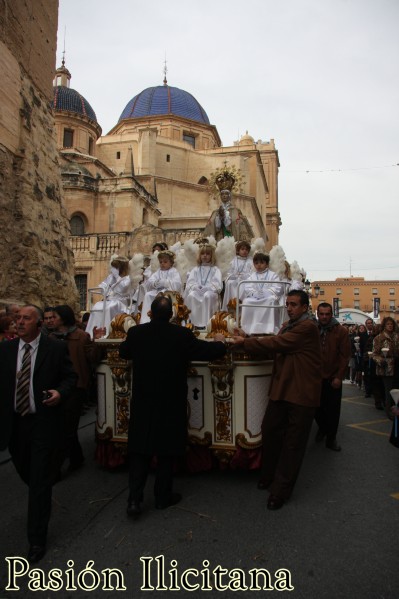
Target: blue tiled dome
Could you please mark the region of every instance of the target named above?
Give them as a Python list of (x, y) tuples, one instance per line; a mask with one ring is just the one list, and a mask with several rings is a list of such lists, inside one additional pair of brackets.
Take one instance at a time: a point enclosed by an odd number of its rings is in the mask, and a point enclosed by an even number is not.
[(54, 96), (52, 106), (54, 110), (63, 110), (73, 112), (87, 117), (97, 123), (96, 115), (91, 106), (84, 97), (75, 90), (64, 86), (56, 86), (54, 89)]
[(191, 94), (178, 88), (165, 85), (148, 88), (144, 90), (128, 102), (121, 115), (118, 122), (131, 118), (138, 118), (156, 115), (174, 115), (197, 121), (209, 125), (210, 123), (209, 119), (203, 108)]

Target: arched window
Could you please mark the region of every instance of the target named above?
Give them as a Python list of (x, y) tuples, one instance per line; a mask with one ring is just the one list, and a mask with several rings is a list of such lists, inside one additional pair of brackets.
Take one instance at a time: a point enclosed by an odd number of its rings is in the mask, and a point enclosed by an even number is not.
[(84, 235), (85, 233), (85, 224), (83, 218), (79, 215), (74, 215), (70, 220), (71, 235)]
[(203, 176), (199, 179), (198, 184), (204, 185), (207, 185), (208, 183), (208, 179), (204, 176)]

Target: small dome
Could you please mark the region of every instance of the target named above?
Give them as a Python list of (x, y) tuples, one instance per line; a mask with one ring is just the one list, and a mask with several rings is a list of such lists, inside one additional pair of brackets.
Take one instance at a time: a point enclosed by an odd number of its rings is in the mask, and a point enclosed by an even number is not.
[(93, 109), (86, 99), (81, 94), (75, 90), (65, 86), (56, 86), (54, 89), (54, 96), (52, 104), (52, 108), (56, 111), (67, 111), (76, 113), (87, 117), (97, 123), (97, 118)]
[(253, 145), (255, 142), (254, 138), (248, 134), (248, 131), (246, 131), (246, 134), (241, 137), (239, 141), (239, 145)]
[(147, 116), (160, 115), (174, 115), (193, 120), (208, 125), (210, 124), (209, 118), (204, 110), (197, 100), (189, 93), (178, 88), (166, 85), (147, 88), (141, 92), (128, 102), (121, 115), (118, 122), (131, 118), (142, 118)]

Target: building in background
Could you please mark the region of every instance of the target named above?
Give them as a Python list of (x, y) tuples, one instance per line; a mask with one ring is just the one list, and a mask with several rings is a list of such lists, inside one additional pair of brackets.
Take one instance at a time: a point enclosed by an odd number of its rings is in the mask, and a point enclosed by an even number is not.
[(339, 309), (353, 308), (369, 314), (373, 313), (376, 300), (379, 305), (379, 313), (381, 321), (387, 315), (398, 319), (399, 309), (399, 281), (395, 280), (368, 281), (361, 277), (351, 277), (347, 278), (338, 278), (333, 281), (312, 281), (312, 293), (314, 309), (323, 301), (333, 304), (334, 298), (337, 298)]
[(220, 198), (212, 190), (212, 175), (225, 167), (238, 174), (239, 186), (233, 193), (233, 204), (247, 217), (256, 237), (263, 237), (268, 249), (277, 244), (281, 222), (278, 206), (278, 175), (279, 157), (273, 140), (256, 142), (248, 133), (231, 146), (223, 147), (216, 126), (212, 125), (204, 109), (190, 93), (167, 84), (166, 75), (162, 85), (148, 88), (136, 94), (123, 109), (117, 124), (104, 136), (94, 111), (86, 99), (70, 86), (71, 75), (64, 63), (55, 73), (53, 103), (65, 202), (71, 225), (71, 242), (75, 258), (76, 280), (81, 292), (83, 310), (86, 289), (96, 286), (106, 276), (110, 256), (115, 253), (131, 256), (138, 251), (150, 255), (152, 245), (159, 240), (170, 245), (200, 236), (211, 214), (220, 205)]

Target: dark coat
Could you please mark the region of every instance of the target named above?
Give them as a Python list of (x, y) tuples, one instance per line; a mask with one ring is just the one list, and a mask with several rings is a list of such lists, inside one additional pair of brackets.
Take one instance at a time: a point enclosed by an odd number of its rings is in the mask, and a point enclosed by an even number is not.
[[(46, 438), (54, 437), (59, 434), (60, 414), (60, 405), (50, 407), (43, 405), (43, 391), (50, 389), (56, 389), (61, 394), (61, 402), (68, 397), (75, 386), (77, 378), (68, 354), (67, 346), (64, 342), (53, 340), (42, 334), (40, 338), (35, 364), (33, 378), (34, 395), (36, 408), (35, 424)], [(19, 339), (17, 338), (0, 344), (0, 379), (1, 383), (0, 404), (0, 450), (6, 449), (12, 433), (13, 425), (14, 403), (16, 382), (16, 373)]]
[(187, 434), (187, 369), (191, 360), (211, 361), (222, 357), (227, 350), (222, 342), (209, 342), (197, 339), (193, 333), (187, 329), (167, 322), (153, 320), (149, 323), (133, 327), (128, 332), (127, 339), (120, 346), (120, 357), (133, 361), (133, 376), (128, 445), (129, 452), (151, 455), (182, 455), (185, 450)]

